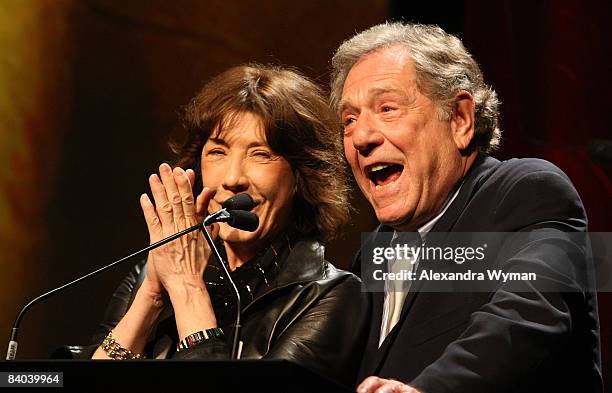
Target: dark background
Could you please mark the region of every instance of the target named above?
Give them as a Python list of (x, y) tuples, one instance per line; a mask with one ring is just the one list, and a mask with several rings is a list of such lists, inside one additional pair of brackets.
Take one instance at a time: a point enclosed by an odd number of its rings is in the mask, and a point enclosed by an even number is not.
[[(39, 16), (40, 68), (48, 78), (41, 94), (39, 114), (31, 118), (33, 161), (34, 184), (12, 190), (12, 214), (35, 241), (11, 243), (11, 236), (1, 237), (8, 274), (3, 277), (4, 310), (0, 327), (8, 336), (14, 315), (29, 298), (143, 246), (148, 238), (137, 197), (147, 190), (147, 178), (162, 161), (172, 160), (166, 142), (179, 134), (181, 109), (207, 79), (231, 66), (250, 61), (272, 62), (295, 66), (326, 87), (328, 81), (329, 59), (340, 42), (358, 31), (388, 19), (437, 24), (460, 37), (482, 67), (487, 82), (495, 87), (502, 101), (503, 148), (494, 154), (495, 158), (538, 157), (552, 161), (570, 175), (587, 209), (591, 231), (612, 231), (610, 205), (612, 193), (612, 133), (608, 124), (612, 111), (610, 2), (571, 2), (457, 1), (453, 2), (355, 1), (159, 1), (66, 0), (59, 2), (44, 2)], [(33, 308), (22, 322), (19, 358), (46, 357), (52, 349), (63, 343), (85, 343), (101, 316), (110, 295), (130, 266), (125, 266)], [(360, 211), (344, 238), (328, 245), (328, 258), (345, 268), (359, 244), (359, 232), (371, 229), (376, 221), (356, 189), (354, 203)], [(609, 366), (612, 305), (610, 293), (599, 294), (604, 360)]]

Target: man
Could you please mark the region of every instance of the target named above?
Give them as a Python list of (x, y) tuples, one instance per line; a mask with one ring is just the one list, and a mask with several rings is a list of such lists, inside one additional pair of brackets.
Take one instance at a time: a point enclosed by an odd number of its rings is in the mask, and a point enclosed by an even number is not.
[[(503, 232), (551, 230), (564, 242), (563, 232), (586, 232), (586, 216), (579, 197), (566, 175), (547, 161), (529, 159), (498, 161), (487, 155), (499, 145), (501, 134), (498, 124), (498, 100), (494, 91), (485, 85), (480, 69), (459, 40), (434, 26), (394, 23), (375, 26), (344, 42), (334, 55), (331, 100), (341, 117), (346, 157), (359, 187), (372, 206), (381, 225), (376, 232), (416, 232), (421, 239), (436, 232)], [(568, 391), (593, 392), (602, 391), (596, 299), (585, 283), (593, 278), (591, 271), (583, 281), (550, 253), (541, 239), (517, 249), (504, 262), (505, 271), (537, 270), (540, 278), (554, 284), (556, 291), (543, 291), (527, 282), (519, 283), (518, 292), (502, 284), (489, 293), (431, 293), (411, 287), (410, 291), (373, 293), (373, 316), (367, 350), (362, 362), (360, 392), (549, 392)], [(354, 268), (357, 273), (373, 262), (357, 255)]]

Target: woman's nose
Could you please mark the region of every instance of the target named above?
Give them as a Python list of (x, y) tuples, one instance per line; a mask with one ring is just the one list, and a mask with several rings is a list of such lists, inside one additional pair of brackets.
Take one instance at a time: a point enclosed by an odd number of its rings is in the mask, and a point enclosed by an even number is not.
[(244, 160), (236, 156), (231, 162), (228, 168), (227, 167), (227, 172), (224, 178), (223, 185), (224, 188), (233, 192), (236, 193), (242, 192), (247, 190), (249, 186), (249, 182), (245, 172), (244, 164)]

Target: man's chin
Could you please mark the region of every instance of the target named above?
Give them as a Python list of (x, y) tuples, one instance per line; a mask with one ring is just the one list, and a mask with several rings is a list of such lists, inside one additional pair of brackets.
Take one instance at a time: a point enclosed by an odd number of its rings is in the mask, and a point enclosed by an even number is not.
[(380, 211), (376, 211), (377, 218), (383, 225), (391, 227), (395, 229), (406, 231), (406, 228), (410, 228), (410, 222), (413, 216), (411, 212), (385, 211), (385, 209), (381, 209)]

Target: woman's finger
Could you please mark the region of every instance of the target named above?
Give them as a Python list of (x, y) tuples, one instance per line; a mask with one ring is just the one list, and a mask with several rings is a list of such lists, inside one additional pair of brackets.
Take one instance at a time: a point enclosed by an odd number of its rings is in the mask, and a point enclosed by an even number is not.
[(182, 209), (188, 226), (195, 224), (196, 220), (196, 211), (193, 194), (190, 183), (188, 175), (182, 168), (176, 167), (173, 171), (175, 182), (182, 201)]
[(208, 206), (210, 201), (214, 196), (216, 194), (216, 190), (212, 190), (208, 187), (204, 187), (204, 188), (196, 200), (196, 215), (198, 220), (200, 221), (204, 219), (208, 213)]
[(182, 200), (176, 184), (172, 169), (167, 163), (162, 163), (159, 168), (161, 180), (165, 188), (168, 200), (171, 204), (173, 220), (176, 227), (172, 230), (185, 229), (185, 220)]
[(162, 226), (163, 234), (165, 237), (175, 233), (174, 226), (172, 207), (168, 199), (165, 188), (157, 174), (150, 175), (149, 181), (155, 204), (156, 211)]
[(193, 187), (195, 183), (195, 173), (192, 169), (188, 169), (185, 171), (189, 180), (190, 186), (193, 190)]
[(155, 209), (155, 207), (146, 193), (141, 195), (140, 202), (150, 236), (150, 242), (153, 243), (163, 238), (163, 232), (162, 228), (161, 223)]

